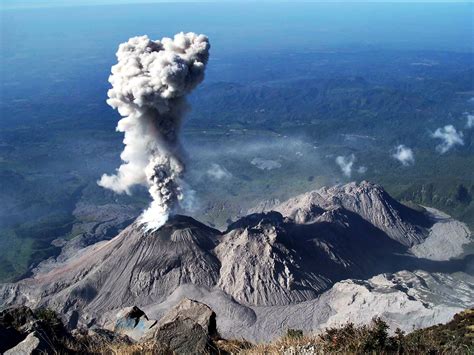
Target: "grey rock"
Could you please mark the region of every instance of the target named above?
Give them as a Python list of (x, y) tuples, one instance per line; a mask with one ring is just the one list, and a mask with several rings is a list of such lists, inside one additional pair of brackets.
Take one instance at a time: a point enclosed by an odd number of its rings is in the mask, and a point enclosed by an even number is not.
[(164, 302), (147, 305), (144, 309), (149, 316), (154, 319), (160, 319), (165, 316), (168, 312), (184, 298), (189, 298), (198, 301), (207, 305), (218, 314), (217, 321), (220, 333), (222, 331), (229, 333), (232, 329), (251, 328), (255, 323), (257, 319), (254, 310), (247, 306), (241, 304), (221, 290), (216, 288), (210, 289), (203, 287), (190, 284), (179, 286)]
[(171, 323), (180, 318), (187, 318), (200, 325), (206, 332), (209, 336), (213, 336), (217, 335), (216, 320), (216, 315), (210, 307), (203, 303), (186, 298), (184, 298), (163, 317), (160, 320), (157, 327), (158, 329), (167, 324), (167, 323)]
[(23, 340), (26, 335), (23, 329), (25, 326), (35, 321), (35, 316), (29, 307), (21, 306), (19, 307), (14, 307), (8, 308), (0, 312), (0, 340), (0, 353), (1, 353), (11, 348)]
[(185, 298), (174, 307), (161, 319), (156, 327), (146, 338), (151, 339), (161, 345), (178, 354), (204, 354), (212, 342), (212, 337), (217, 335), (216, 322), (216, 314), (205, 304)]
[(127, 336), (133, 340), (138, 341), (157, 324), (157, 320), (150, 320), (146, 314), (142, 310), (135, 306), (132, 307), (128, 307), (123, 309), (117, 313), (116, 319), (112, 326), (109, 325), (115, 333)]
[(157, 343), (176, 354), (202, 354), (207, 353), (208, 337), (206, 331), (197, 323), (188, 318), (179, 318), (172, 322), (164, 325), (160, 327), (160, 331), (155, 334), (156, 335), (154, 339)]
[(129, 336), (112, 331), (101, 327), (93, 326), (92, 328), (86, 329), (82, 328), (80, 329), (74, 329), (72, 332), (73, 336), (77, 339), (87, 336), (87, 339), (90, 344), (95, 344), (100, 345), (106, 343), (131, 344), (133, 344), (135, 341), (130, 338)]
[(28, 355), (36, 353), (47, 353), (53, 350), (42, 338), (37, 332), (33, 332), (28, 334), (26, 338), (14, 347), (4, 352), (5, 355)]
[[(33, 310), (24, 306), (7, 308), (0, 313), (0, 353), (16, 346), (25, 340), (28, 340), (17, 349), (27, 349), (34, 344), (38, 351), (34, 352), (44, 351), (54, 349), (58, 351), (64, 350), (63, 341), (71, 338), (58, 317), (52, 312), (45, 310)], [(39, 342), (34, 339), (37, 338)]]

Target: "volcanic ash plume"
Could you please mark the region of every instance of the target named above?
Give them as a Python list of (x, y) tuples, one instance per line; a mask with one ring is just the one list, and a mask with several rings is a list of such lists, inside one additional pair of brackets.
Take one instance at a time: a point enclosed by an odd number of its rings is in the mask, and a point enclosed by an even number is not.
[(123, 118), (118, 122), (117, 131), (124, 132), (124, 141), (125, 147), (121, 155), (123, 163), (117, 170), (116, 175), (103, 175), (98, 184), (116, 192), (130, 194), (132, 186), (139, 184), (147, 186), (153, 199), (152, 203), (142, 216), (142, 220), (150, 230), (159, 228), (167, 219), (170, 212), (183, 197), (182, 178), (184, 170), (179, 139), (179, 133), (182, 119), (187, 108), (185, 96), (189, 93), (203, 80), (205, 68), (209, 55), (209, 44), (207, 36), (191, 33), (179, 33), (173, 38), (164, 38), (160, 41), (151, 41), (147, 36), (135, 37), (120, 45), (117, 54), (118, 63), (112, 67), (109, 81), (113, 86), (108, 92), (108, 104), (117, 110)]

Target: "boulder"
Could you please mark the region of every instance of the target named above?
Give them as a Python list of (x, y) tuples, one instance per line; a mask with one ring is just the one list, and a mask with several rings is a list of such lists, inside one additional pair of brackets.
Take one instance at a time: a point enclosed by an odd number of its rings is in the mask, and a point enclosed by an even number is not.
[(153, 331), (147, 337), (148, 340), (152, 340), (171, 351), (180, 354), (198, 354), (207, 352), (212, 342), (212, 338), (218, 336), (216, 325), (216, 314), (205, 304), (185, 298), (181, 302), (174, 307), (164, 316), (160, 320)]
[(27, 307), (22, 306), (14, 308), (15, 307), (8, 308), (0, 312), (0, 353), (2, 353), (9, 349), (10, 349), (25, 339), (26, 335), (24, 331), (21, 328), (35, 320), (32, 310)]
[(0, 312), (0, 354), (8, 350), (12, 354), (26, 352), (30, 349), (40, 349), (35, 352), (44, 352), (53, 348), (57, 351), (63, 350), (63, 341), (70, 336), (57, 315), (52, 311), (45, 309), (39, 309), (33, 310), (24, 306), (8, 308)]
[(208, 352), (209, 337), (207, 331), (199, 324), (188, 318), (178, 318), (171, 322), (165, 324), (158, 329), (153, 340), (162, 347), (176, 354), (203, 354)]
[(29, 334), (28, 334), (26, 338), (11, 349), (4, 352), (4, 355), (29, 355), (35, 353), (49, 353), (50, 351), (54, 351), (47, 343), (38, 332), (35, 331)]
[(1, 324), (0, 325), (0, 354), (3, 354), (3, 352), (13, 347), (20, 342), (25, 338), (25, 336), (15, 329), (11, 327), (5, 326)]
[(217, 335), (216, 322), (216, 315), (212, 309), (205, 304), (184, 297), (180, 302), (161, 318), (158, 324), (158, 327), (174, 321), (179, 318), (188, 318), (197, 323), (211, 336)]
[(131, 339), (137, 341), (141, 339), (150, 329), (156, 325), (157, 321), (155, 320), (150, 320), (144, 312), (139, 308), (134, 306), (125, 308), (118, 312), (113, 328), (112, 326), (114, 332), (119, 334), (128, 336)]

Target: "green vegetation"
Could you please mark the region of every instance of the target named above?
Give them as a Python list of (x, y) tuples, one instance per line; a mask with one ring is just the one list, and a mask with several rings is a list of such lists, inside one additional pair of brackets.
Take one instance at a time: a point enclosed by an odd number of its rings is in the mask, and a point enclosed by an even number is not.
[(270, 344), (252, 345), (246, 342), (222, 341), (217, 343), (223, 350), (231, 353), (254, 354), (274, 354), (278, 353), (305, 354), (429, 354), (471, 354), (474, 350), (474, 310), (467, 310), (456, 315), (449, 323), (416, 330), (408, 334), (398, 329), (393, 334), (389, 333), (387, 323), (379, 318), (374, 318), (371, 324), (359, 326), (350, 323), (340, 327), (330, 328), (315, 336), (284, 337)]
[(286, 337), (292, 339), (298, 338), (302, 338), (303, 336), (303, 331), (298, 329), (288, 329), (287, 332)]
[(434, 207), (451, 215), (456, 218), (465, 222), (470, 226), (471, 230), (474, 230), (474, 205), (473, 201), (474, 193), (474, 184), (466, 181), (455, 184), (451, 182), (440, 182), (421, 184), (414, 184), (398, 195), (400, 198), (412, 201), (424, 205)]

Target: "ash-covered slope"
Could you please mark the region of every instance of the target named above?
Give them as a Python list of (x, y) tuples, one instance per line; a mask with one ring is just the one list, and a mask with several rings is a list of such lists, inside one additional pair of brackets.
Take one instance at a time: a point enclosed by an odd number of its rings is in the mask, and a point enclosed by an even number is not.
[(394, 272), (415, 264), (414, 259), (407, 255), (408, 247), (422, 242), (429, 234), (427, 228), (433, 223), (428, 215), (404, 206), (389, 196), (380, 186), (366, 182), (321, 189), (301, 195), (276, 206), (269, 212), (254, 213), (242, 218), (229, 226), (216, 251), (222, 265), (219, 287), (240, 302), (253, 305), (283, 305), (312, 299), (338, 281), (349, 278), (366, 279), (383, 272)]
[[(45, 305), (57, 310), (69, 320), (69, 327), (75, 327), (79, 323), (89, 325), (110, 320), (116, 310), (134, 305), (149, 311), (156, 317), (184, 296), (205, 301), (221, 316), (220, 324), (226, 335), (239, 336), (232, 329), (242, 331), (278, 316), (273, 310), (284, 309), (283, 314), (286, 318), (294, 305), (310, 302), (324, 308), (324, 297), (330, 297), (333, 304), (341, 305), (337, 300), (337, 292), (327, 291), (337, 282), (351, 278), (369, 279), (381, 273), (394, 273), (401, 270), (456, 271), (446, 262), (418, 258), (413, 254), (426, 256), (430, 245), (440, 245), (443, 235), (436, 233), (436, 239), (430, 238), (430, 225), (436, 222), (432, 213), (424, 213), (410, 209), (394, 200), (378, 185), (362, 182), (322, 189), (299, 196), (275, 207), (276, 211), (251, 214), (231, 224), (225, 232), (212, 229), (189, 217), (175, 215), (159, 230), (147, 232), (137, 221), (111, 240), (92, 245), (65, 262), (40, 270), (33, 277), (14, 284), (0, 286), (1, 305), (20, 304), (36, 307)], [(464, 243), (469, 240), (465, 230), (453, 224), (458, 234), (455, 240)], [(255, 330), (249, 335), (255, 339), (262, 339), (271, 334)], [(425, 245), (412, 253), (413, 245)], [(375, 299), (386, 294), (382, 292)]]
[(432, 223), (426, 215), (403, 205), (394, 199), (379, 185), (364, 181), (359, 184), (355, 182), (331, 187), (324, 187), (318, 190), (300, 195), (274, 207), (273, 210), (278, 211), (291, 218), (297, 223), (309, 223), (324, 220), (332, 221), (333, 220), (327, 213), (336, 209), (342, 209), (356, 214), (383, 232), (392, 239), (406, 246), (410, 246), (421, 243), (427, 236), (427, 229)]
[(133, 223), (112, 240), (93, 246), (79, 256), (46, 273), (19, 282), (14, 293), (10, 292), (10, 302), (22, 302), (32, 306), (45, 305), (77, 319), (78, 314), (95, 316), (104, 312), (131, 304), (145, 304), (164, 301), (179, 285), (188, 283), (213, 288), (219, 277), (220, 262), (212, 252), (216, 242), (216, 237), (220, 232), (204, 225), (189, 217), (181, 216), (174, 216), (160, 230), (148, 232), (137, 222)]
[[(227, 233), (222, 238), (222, 242), (216, 247), (216, 254), (221, 261), (222, 266), (218, 287), (240, 302), (255, 305), (265, 305), (286, 304), (303, 301), (313, 298), (319, 293), (330, 286), (333, 282), (327, 275), (323, 267), (310, 267), (296, 240), (297, 236), (288, 233), (288, 224), (283, 221), (282, 215), (276, 212), (271, 212), (267, 214), (256, 214), (248, 216), (229, 226)], [(313, 253), (311, 264), (322, 266), (318, 257), (327, 258), (327, 255)]]
[(338, 281), (349, 278), (366, 278), (381, 272), (394, 271), (405, 261), (406, 257), (400, 255), (408, 250), (405, 246), (393, 240), (358, 215), (340, 208), (325, 212), (313, 223), (299, 224), (277, 212), (258, 213), (247, 216), (230, 225), (215, 250), (217, 256), (221, 262), (220, 278), (217, 286), (243, 304), (263, 306), (284, 305), (313, 299)]

